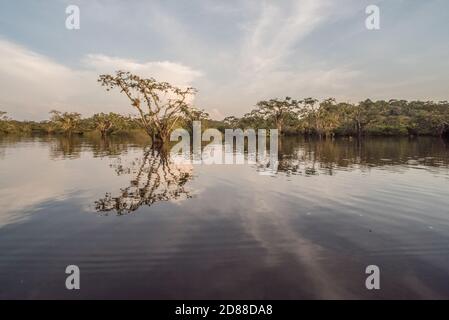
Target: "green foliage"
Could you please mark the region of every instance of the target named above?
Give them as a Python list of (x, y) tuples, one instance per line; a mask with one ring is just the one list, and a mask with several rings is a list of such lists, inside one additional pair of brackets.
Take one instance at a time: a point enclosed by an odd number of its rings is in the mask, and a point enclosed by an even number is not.
[(191, 116), (196, 111), (190, 106), (189, 101), (196, 93), (196, 89), (190, 87), (186, 88), (179, 88), (166, 82), (159, 82), (152, 78), (146, 79), (130, 73), (131, 72), (118, 71), (113, 75), (100, 75), (98, 81), (103, 86), (109, 91), (116, 88), (130, 100), (131, 104), (138, 112), (140, 116), (140, 123), (143, 129), (152, 137), (155, 142), (162, 143), (167, 142), (171, 132), (182, 120)]
[[(368, 99), (356, 104), (344, 102), (337, 102), (331, 98), (321, 101), (310, 98), (299, 100), (295, 100), (287, 97), (283, 100), (275, 99), (259, 102), (255, 109), (240, 118), (233, 116), (227, 117), (221, 121), (211, 120), (206, 112), (189, 106), (179, 113), (170, 121), (160, 120), (159, 124), (165, 135), (171, 132), (166, 130), (179, 127), (191, 129), (193, 121), (198, 120), (202, 121), (202, 128), (216, 128), (222, 131), (227, 128), (244, 128), (264, 129), (277, 128), (281, 130), (284, 135), (315, 135), (320, 137), (381, 135), (422, 135), (449, 136), (449, 103), (445, 101), (437, 102), (423, 101), (388, 100), (372, 101)], [(149, 133), (156, 132), (159, 128), (148, 127), (142, 127), (142, 117), (125, 116), (115, 113), (99, 113), (87, 118), (81, 118), (80, 113), (52, 111), (50, 120), (39, 122), (13, 120), (7, 116), (6, 112), (0, 111), (0, 133), (27, 134), (33, 133), (54, 134), (63, 133), (69, 135), (73, 133), (98, 132), (103, 136), (127, 133), (138, 131)]]
[(300, 109), (300, 102), (287, 96), (284, 100), (274, 99), (267, 100), (258, 102), (256, 106), (258, 107), (250, 113), (249, 117), (251, 117), (253, 121), (268, 121), (273, 122), (281, 135), (284, 124), (288, 118), (294, 117), (299, 113)]
[(106, 114), (104, 113), (94, 114), (92, 118), (91, 117), (91, 122), (94, 128), (100, 132), (103, 137), (109, 134), (127, 130), (129, 126), (128, 125), (129, 119), (119, 114), (110, 112), (112, 113)]
[(51, 116), (51, 120), (56, 126), (58, 128), (68, 135), (71, 135), (78, 127), (81, 121), (81, 114), (74, 112), (62, 112), (55, 110), (50, 111)]
[(28, 121), (20, 122), (12, 119), (7, 116), (7, 112), (1, 111), (0, 112), (0, 134), (14, 133), (17, 134), (26, 134), (31, 132), (33, 123)]
[(337, 103), (333, 98), (326, 99), (321, 102), (312, 98), (307, 98), (302, 100), (295, 100), (291, 99), (282, 101), (275, 99), (259, 102), (256, 109), (240, 118), (232, 116), (226, 118), (222, 121), (224, 125), (233, 128), (278, 128), (285, 134), (294, 134), (315, 135), (321, 137), (331, 137), (335, 135), (355, 136), (374, 135), (433, 135), (440, 136), (449, 134), (449, 103), (445, 101), (439, 102), (429, 102), (414, 101), (408, 102), (404, 100), (374, 101), (368, 99), (356, 104), (341, 102)]

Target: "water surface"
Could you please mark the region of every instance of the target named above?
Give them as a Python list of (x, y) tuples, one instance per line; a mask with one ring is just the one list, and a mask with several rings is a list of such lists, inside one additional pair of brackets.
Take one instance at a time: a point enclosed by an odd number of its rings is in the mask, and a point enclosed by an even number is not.
[[(279, 173), (273, 176), (261, 175), (256, 165), (177, 165), (149, 148), (145, 139), (128, 138), (50, 137), (8, 137), (0, 138), (0, 298), (61, 299), (96, 298), (183, 299), (303, 299), (334, 298), (405, 299), (449, 298), (449, 144), (437, 138), (380, 138), (361, 141), (342, 139), (331, 141), (310, 141), (298, 138), (283, 138), (280, 151)], [(65, 267), (73, 264), (79, 266), (81, 273), (81, 291), (65, 290)], [(365, 267), (372, 264), (379, 266), (381, 273), (381, 289), (370, 291), (365, 288)]]

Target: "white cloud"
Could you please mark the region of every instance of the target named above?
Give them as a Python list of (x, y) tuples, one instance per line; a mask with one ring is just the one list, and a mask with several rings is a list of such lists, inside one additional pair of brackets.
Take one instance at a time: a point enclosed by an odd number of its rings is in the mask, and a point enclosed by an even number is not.
[(248, 67), (256, 71), (274, 68), (291, 52), (293, 45), (305, 37), (326, 19), (328, 6), (327, 1), (319, 0), (304, 0), (300, 1), (285, 2), (283, 7), (277, 3), (264, 3), (259, 16), (249, 29), (246, 39), (247, 44), (244, 51), (243, 56)]
[[(261, 72), (254, 74), (241, 76), (238, 80), (228, 85), (217, 88), (205, 97), (201, 96), (203, 104), (214, 110), (221, 111), (220, 116), (216, 118), (221, 120), (224, 116), (232, 114), (240, 116), (249, 111), (258, 101), (275, 97), (281, 98), (287, 96), (291, 96), (299, 99), (309, 97), (314, 97), (320, 99), (331, 97), (344, 101), (351, 100), (355, 96), (351, 94), (358, 86), (357, 82), (362, 74), (358, 71), (346, 66), (330, 68), (322, 68), (316, 67), (305, 70), (297, 70), (285, 71), (273, 70)], [(218, 114), (215, 112), (211, 112), (211, 116)]]
[[(117, 92), (107, 93), (95, 82), (98, 74), (124, 69), (181, 85), (192, 85), (200, 90), (196, 103), (214, 116), (241, 115), (249, 111), (258, 100), (288, 95), (299, 98), (310, 96), (321, 98), (330, 96), (355, 102), (363, 98), (447, 99), (445, 66), (448, 47), (443, 40), (444, 35), (427, 23), (423, 12), (415, 13), (412, 20), (408, 10), (400, 11), (401, 5), (388, 5), (382, 0), (385, 12), (392, 10), (398, 20), (393, 23), (385, 15), (383, 32), (369, 32), (364, 27), (365, 3), (355, 0), (334, 1), (330, 0), (298, 0), (272, 1), (256, 0), (214, 4), (200, 2), (187, 6), (173, 6), (164, 2), (152, 4), (141, 2), (124, 5), (102, 1), (88, 2), (85, 6), (83, 41), (67, 43), (65, 49), (80, 55), (81, 68), (70, 68), (28, 49), (0, 39), (0, 110), (6, 110), (16, 117), (42, 119), (50, 109), (75, 110), (88, 113), (102, 111), (129, 112), (128, 101)], [(102, 54), (111, 52), (107, 49), (123, 42), (135, 47), (139, 61), (128, 58), (126, 53), (117, 53), (118, 58)], [(59, 38), (38, 36), (42, 49)], [(164, 57), (161, 61), (147, 61), (143, 57), (147, 52)], [(420, 40), (425, 42), (426, 46), (416, 47), (416, 40), (408, 30), (417, 30)], [(439, 13), (432, 6), (420, 6), (427, 13)], [(114, 52), (125, 52), (129, 49), (118, 46)], [(28, 24), (29, 37), (37, 33)], [(105, 37), (104, 29), (113, 34), (114, 38)], [(410, 21), (421, 21), (418, 30), (414, 24)], [(54, 53), (58, 56), (68, 51), (62, 50)], [(113, 22), (118, 20), (123, 22), (119, 27)], [(92, 54), (88, 54), (91, 47), (97, 47)], [(443, 21), (441, 14), (436, 21)], [(127, 19), (131, 14), (136, 19)]]
[(38, 54), (26, 48), (5, 40), (0, 39), (0, 85), (2, 89), (0, 96), (0, 109), (6, 111), (12, 116), (21, 119), (42, 119), (47, 117), (48, 112), (52, 109), (76, 111), (85, 114), (103, 111), (111, 111), (125, 113), (132, 111), (127, 100), (117, 92), (108, 94), (96, 81), (99, 74), (104, 73), (111, 73), (119, 69), (128, 70), (145, 77), (153, 77), (161, 81), (167, 81), (179, 86), (191, 85), (194, 80), (201, 76), (200, 72), (182, 64), (168, 61), (160, 61), (138, 62), (134, 60), (97, 54), (89, 54), (82, 59), (83, 69), (75, 69), (67, 67), (54, 61), (43, 55)]
[(161, 61), (140, 63), (133, 60), (114, 57), (98, 54), (88, 54), (84, 60), (85, 65), (90, 67), (95, 70), (101, 72), (113, 72), (119, 69), (137, 73), (141, 76), (146, 77), (153, 77), (161, 81), (168, 81), (179, 86), (191, 85), (192, 81), (201, 76), (202, 73), (187, 66), (181, 64), (168, 61)]
[(233, 61), (235, 73), (230, 80), (215, 85), (203, 84), (209, 87), (206, 97), (200, 96), (201, 101), (210, 108), (220, 109), (224, 115), (234, 114), (239, 116), (250, 110), (258, 100), (276, 97), (291, 96), (299, 98), (310, 97), (325, 98), (331, 96), (338, 98), (346, 98), (360, 73), (349, 65), (332, 65), (308, 55), (301, 49), (300, 44), (314, 31), (331, 20), (336, 13), (342, 14), (338, 3), (325, 0), (299, 0), (279, 2), (258, 2), (252, 11), (256, 13), (251, 21), (246, 23), (238, 54)]

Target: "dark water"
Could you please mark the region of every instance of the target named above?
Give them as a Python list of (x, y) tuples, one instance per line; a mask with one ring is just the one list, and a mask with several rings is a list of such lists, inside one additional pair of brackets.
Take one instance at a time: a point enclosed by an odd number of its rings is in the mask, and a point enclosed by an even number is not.
[[(148, 149), (145, 140), (117, 138), (104, 141), (98, 138), (27, 138), (7, 137), (0, 140), (0, 298), (63, 298), (221, 299), (382, 298), (449, 298), (449, 145), (437, 138), (401, 139), (372, 139), (361, 142), (342, 140), (320, 142), (297, 139), (282, 139), (279, 173), (274, 176), (260, 175), (256, 166), (248, 165), (176, 165)], [(81, 291), (65, 289), (65, 267), (74, 264), (81, 269)], [(365, 289), (365, 267), (372, 264), (380, 267), (380, 290)]]

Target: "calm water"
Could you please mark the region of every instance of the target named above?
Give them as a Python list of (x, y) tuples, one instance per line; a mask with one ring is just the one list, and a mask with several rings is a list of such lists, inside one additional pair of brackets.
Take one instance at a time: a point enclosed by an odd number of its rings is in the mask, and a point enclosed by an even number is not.
[[(121, 138), (106, 140), (87, 138), (72, 139), (40, 137), (29, 138), (3, 137), (0, 143), (0, 298), (69, 298), (217, 299), (386, 298), (449, 298), (449, 145), (437, 138), (401, 139), (372, 139), (361, 142), (342, 140), (320, 142), (285, 138), (281, 145), (279, 173), (274, 176), (260, 175), (257, 167), (250, 165), (178, 166), (150, 151), (145, 141)], [(65, 266), (76, 264), (81, 268), (81, 291), (65, 290)], [(365, 287), (365, 267), (371, 264), (379, 265), (381, 273), (381, 290), (368, 291)]]

